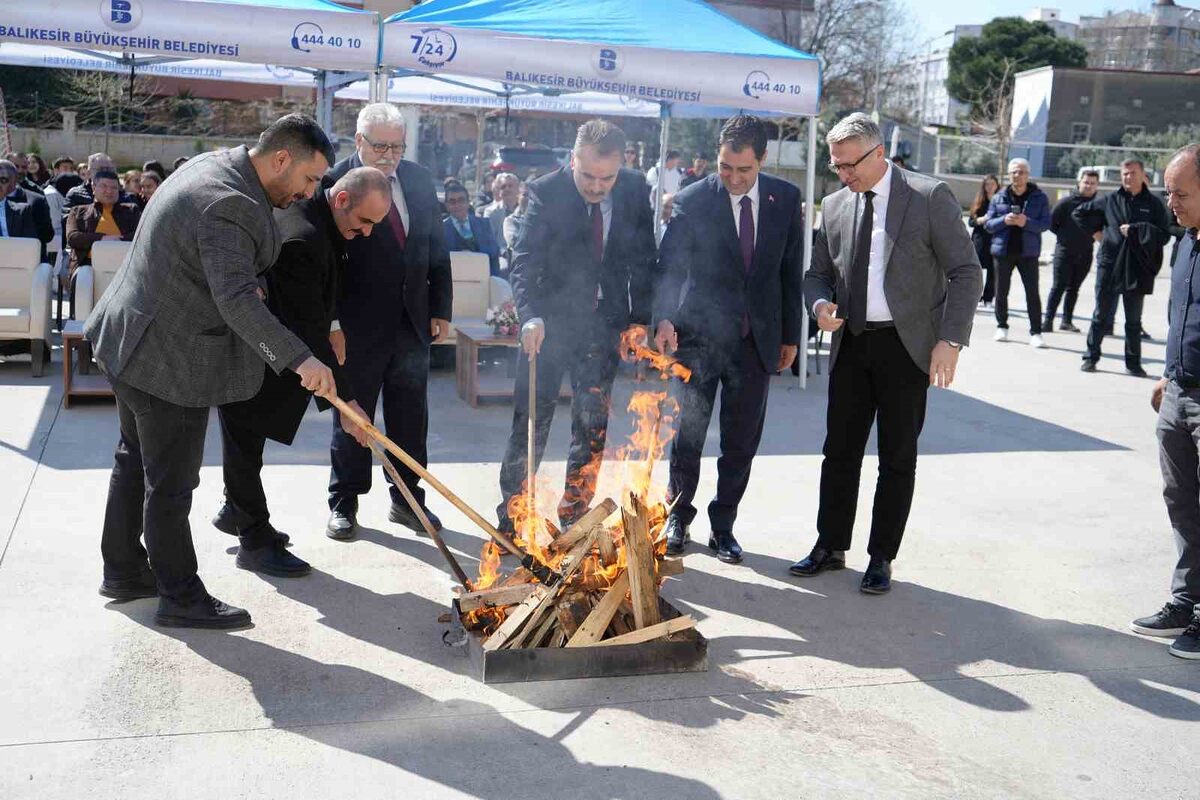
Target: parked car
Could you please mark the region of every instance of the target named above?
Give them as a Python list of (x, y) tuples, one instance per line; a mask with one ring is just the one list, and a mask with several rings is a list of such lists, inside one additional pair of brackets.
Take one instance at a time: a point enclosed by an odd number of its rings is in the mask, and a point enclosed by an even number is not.
[[(1077, 181), (1081, 179), (1084, 171), (1091, 170), (1096, 170), (1100, 174), (1099, 182), (1121, 184), (1121, 167), (1117, 165), (1080, 166), (1076, 177)], [(1146, 174), (1151, 186), (1163, 186), (1162, 176), (1159, 170), (1147, 167)]]
[(561, 165), (558, 157), (551, 148), (543, 146), (501, 146), (490, 168), (492, 173), (507, 172), (515, 174), (523, 180), (531, 173), (536, 172), (539, 176), (556, 170)]

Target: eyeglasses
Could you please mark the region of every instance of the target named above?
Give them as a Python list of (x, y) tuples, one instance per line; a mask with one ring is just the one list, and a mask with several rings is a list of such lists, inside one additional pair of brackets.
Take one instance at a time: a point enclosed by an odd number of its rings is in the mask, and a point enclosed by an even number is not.
[(862, 162), (877, 149), (882, 147), (882, 144), (877, 144), (869, 149), (854, 162), (847, 164), (830, 163), (828, 167), (832, 173), (839, 174), (842, 172), (853, 172), (857, 167)]
[(406, 151), (406, 143), (402, 142), (393, 144), (389, 143), (377, 143), (368, 138), (365, 134), (360, 134), (365, 141), (369, 144), (376, 155), (382, 156), (386, 155), (389, 151), (393, 151), (398, 155), (403, 156)]

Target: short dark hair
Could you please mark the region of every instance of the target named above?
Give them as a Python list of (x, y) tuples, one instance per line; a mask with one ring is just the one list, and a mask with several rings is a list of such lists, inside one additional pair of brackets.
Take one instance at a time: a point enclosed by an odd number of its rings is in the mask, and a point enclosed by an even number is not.
[(165, 179), (166, 175), (166, 170), (163, 164), (157, 160), (149, 160), (143, 163), (142, 170), (144, 172), (154, 172), (159, 176), (160, 180)]
[(1121, 167), (1124, 168), (1136, 165), (1143, 171), (1145, 171), (1145, 164), (1140, 158), (1129, 158), (1121, 161)]
[(757, 160), (762, 161), (766, 154), (768, 136), (766, 128), (762, 121), (756, 117), (748, 115), (738, 115), (727, 120), (720, 132), (718, 143), (718, 147), (727, 145), (736, 153), (740, 152), (747, 147), (751, 147)]
[(1098, 170), (1092, 169), (1086, 169), (1081, 171), (1079, 178), (1081, 179), (1085, 177), (1091, 177), (1096, 178), (1099, 182), (1100, 178), (1100, 174)]
[(115, 171), (109, 170), (99, 170), (91, 176), (93, 184), (98, 180), (109, 179), (120, 182), (120, 177)]
[(391, 187), (387, 176), (379, 170), (369, 167), (358, 167), (348, 171), (332, 185), (333, 194), (344, 191), (349, 195), (351, 208), (356, 207), (372, 192), (391, 198)]
[(601, 119), (594, 119), (586, 122), (578, 128), (575, 144), (576, 151), (585, 146), (592, 146), (601, 157), (622, 153), (626, 140), (624, 131), (616, 125)]
[(680, 151), (672, 149), (667, 151), (666, 160), (669, 160), (682, 157)]
[(182, 156), (175, 159), (172, 166), (172, 170), (176, 170), (190, 159), (187, 157)]
[(152, 169), (143, 170), (141, 177), (144, 178), (151, 178), (156, 184), (160, 185), (164, 179), (159, 173)]
[(61, 164), (68, 163), (74, 165), (75, 161), (71, 157), (67, 156), (60, 156), (55, 159), (52, 165), (54, 168), (58, 168)]
[(254, 149), (258, 153), (266, 153), (286, 150), (295, 160), (307, 160), (317, 153), (322, 154), (331, 167), (336, 161), (335, 150), (327, 135), (313, 117), (293, 112), (278, 119), (262, 132)]
[(460, 182), (456, 180), (447, 180), (444, 185), (444, 201), (448, 199), (451, 194), (461, 194), (465, 196), (469, 199), (470, 195), (466, 187)]

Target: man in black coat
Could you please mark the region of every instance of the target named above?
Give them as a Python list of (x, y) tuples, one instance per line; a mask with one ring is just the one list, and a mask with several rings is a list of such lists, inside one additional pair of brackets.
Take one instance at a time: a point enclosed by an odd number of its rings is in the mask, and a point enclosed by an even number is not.
[(16, 238), (36, 238), (42, 243), (42, 259), (46, 257), (46, 244), (54, 238), (54, 232), (50, 220), (48, 206), (42, 195), (24, 191), (19, 185), (19, 175), (16, 166), (10, 161), (0, 159), (0, 208), (5, 218), (0, 235)]
[(692, 503), (699, 479), (701, 456), (717, 390), (721, 388), (721, 455), (718, 465), (717, 495), (708, 507), (712, 534), (709, 545), (723, 562), (740, 563), (743, 554), (732, 530), (763, 430), (771, 374), (790, 367), (800, 343), (802, 255), (804, 244), (800, 191), (793, 184), (760, 172), (768, 135), (760, 119), (741, 115), (726, 122), (719, 139), (718, 172), (678, 193), (661, 248), (654, 317), (658, 320), (655, 343), (664, 352), (678, 351), (680, 359), (694, 371), (690, 381), (682, 385), (679, 430), (671, 450), (668, 496), (675, 505), (667, 523), (668, 552), (681, 553), (690, 537), (688, 529), (697, 512)]
[(1082, 227), (1072, 214), (1075, 209), (1096, 196), (1099, 183), (1099, 173), (1095, 170), (1085, 170), (1080, 177), (1077, 190), (1058, 202), (1052, 209), (1050, 231), (1056, 235), (1056, 244), (1053, 258), (1053, 284), (1048, 296), (1042, 328), (1048, 332), (1053, 330), (1053, 322), (1059, 302), (1064, 302), (1060, 330), (1074, 332), (1080, 331), (1073, 323), (1073, 315), (1080, 287), (1091, 269), (1095, 233)]
[(1128, 374), (1137, 377), (1148, 376), (1141, 364), (1142, 312), (1145, 295), (1152, 293), (1155, 278), (1161, 268), (1164, 247), (1168, 240), (1169, 215), (1162, 201), (1149, 190), (1142, 161), (1128, 159), (1121, 164), (1122, 187), (1116, 191), (1079, 205), (1071, 214), (1086, 232), (1104, 231), (1097, 258), (1096, 303), (1081, 369), (1085, 372), (1095, 372), (1101, 355), (1101, 345), (1107, 330), (1112, 326), (1118, 300), (1122, 300), (1125, 316), (1125, 367)]
[[(430, 173), (420, 165), (402, 159), (405, 147), (405, 122), (398, 108), (385, 102), (364, 106), (357, 120), (356, 153), (335, 166), (326, 178), (334, 181), (358, 166), (374, 167), (390, 179), (393, 203), (386, 218), (369, 236), (347, 243), (348, 264), (337, 307), (341, 334), (335, 341), (335, 349), (344, 349), (347, 376), (357, 399), (370, 419), (381, 396), (386, 435), (424, 466), (427, 462), (427, 387), (431, 344), (443, 340), (449, 331), (453, 288), (449, 253), (445, 245), (438, 199)], [(340, 416), (335, 409), (331, 454), (328, 536), (342, 541), (356, 536), (358, 496), (370, 492), (372, 457), (340, 426)], [(389, 519), (415, 531), (424, 530), (398, 490), (392, 486)], [(424, 507), (424, 492), (415, 473), (388, 455), (413, 495)], [(438, 518), (426, 509), (431, 522), (440, 529)]]
[[(634, 335), (644, 343), (650, 318), (655, 247), (652, 212), (646, 200), (649, 187), (640, 172), (620, 167), (626, 135), (619, 127), (594, 119), (579, 127), (570, 168), (561, 168), (528, 184), (528, 207), (514, 244), (510, 280), (522, 328), (522, 344), (526, 353), (537, 354), (535, 468), (541, 463), (564, 373), (569, 374), (572, 388), (572, 433), (565, 489), (557, 512), (564, 529), (586, 512), (592, 500), (606, 438), (612, 384), (618, 363), (621, 333), (634, 325)], [(521, 492), (526, 478), (528, 407), (528, 358), (520, 358), (515, 387), (513, 426), (500, 473), (501, 503), (496, 511), (502, 531), (513, 531), (508, 502)]]
[[(324, 187), (311, 198), (274, 213), (283, 241), (278, 260), (264, 276), (266, 306), (307, 345), (313, 354), (332, 369), (339, 397), (357, 408), (352, 388), (342, 367), (344, 359), (334, 353), (329, 332), (335, 316), (338, 288), (345, 262), (345, 241), (368, 235), (385, 216), (391, 204), (390, 185), (376, 169), (361, 168), (350, 171), (330, 187)], [(262, 388), (252, 399), (220, 406), (225, 502), (213, 520), (215, 528), (240, 538), (237, 566), (285, 578), (309, 573), (310, 566), (284, 549), (290, 538), (272, 527), (261, 477), (266, 438), (288, 445), (292, 444), (312, 397), (291, 371), (278, 374), (265, 368)], [(347, 433), (365, 446), (367, 442), (365, 431), (343, 420)], [(317, 398), (317, 408), (323, 411), (331, 406), (325, 399)]]

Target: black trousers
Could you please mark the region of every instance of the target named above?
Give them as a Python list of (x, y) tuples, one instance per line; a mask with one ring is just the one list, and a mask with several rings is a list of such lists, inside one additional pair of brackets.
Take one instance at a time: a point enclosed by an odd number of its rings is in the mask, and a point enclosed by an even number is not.
[(1027, 258), (1005, 255), (995, 259), (996, 282), (995, 313), (998, 328), (1008, 329), (1008, 297), (1014, 266), (1018, 271), (1025, 290), (1031, 335), (1041, 334), (1042, 319), (1041, 304), (1038, 283), (1038, 259), (1034, 257)]
[[(390, 346), (366, 345), (347, 335), (347, 356), (344, 371), (353, 388), (354, 396), (369, 419), (374, 420), (377, 405), (381, 396), (385, 434), (423, 466), (428, 464), (427, 447), (428, 413), (427, 390), (431, 347), (418, 337), (406, 315), (397, 340)], [(329, 486), (329, 505), (331, 510), (357, 511), (359, 495), (369, 493), (371, 486), (372, 451), (360, 445), (342, 429), (340, 413), (333, 408), (333, 429), (331, 447), (331, 476)], [(424, 489), (418, 485), (419, 477), (389, 453), (388, 457), (418, 502), (424, 505)], [(393, 503), (408, 506), (384, 470)]]
[(995, 295), (995, 275), (994, 260), (990, 250), (991, 242), (991, 237), (973, 236), (972, 242), (984, 273), (984, 285), (981, 300), (986, 303), (991, 303)]
[(843, 335), (836, 363), (830, 376), (826, 436), (820, 484), (820, 500), (817, 523), (819, 546), (833, 550), (849, 550), (857, 507), (862, 462), (872, 423), (877, 421), (879, 462), (868, 554), (890, 560), (896, 558), (905, 530), (914, 490), (919, 438), (925, 418), (929, 376), (914, 363), (902, 343), (895, 328)]
[(1097, 362), (1101, 356), (1101, 348), (1105, 333), (1113, 326), (1118, 300), (1123, 304), (1125, 320), (1125, 364), (1127, 368), (1141, 368), (1141, 338), (1144, 295), (1141, 291), (1115, 292), (1109, 285), (1109, 271), (1097, 269), (1096, 304), (1088, 335), (1085, 359)]
[[(606, 440), (611, 401), (611, 391), (619, 360), (619, 332), (595, 319), (584, 329), (565, 329), (561, 323), (546, 320), (546, 337), (538, 356), (536, 393), (535, 471), (542, 461), (564, 374), (569, 376), (573, 394), (571, 409), (571, 434), (564, 491), (558, 509), (559, 519), (567, 525), (586, 512), (593, 498)], [(503, 526), (509, 522), (508, 505), (512, 497), (521, 493), (526, 481), (529, 394), (528, 389), (528, 358), (520, 350), (514, 392), (513, 424), (500, 471), (501, 502), (497, 509), (497, 516)]]
[(765, 419), (771, 375), (765, 370), (751, 335), (741, 339), (727, 364), (720, 370), (699, 380), (679, 384), (680, 410), (678, 431), (671, 448), (668, 496), (674, 504), (674, 513), (686, 524), (691, 524), (698, 512), (693, 504), (700, 474), (701, 459), (718, 387), (721, 391), (720, 432), (720, 454), (717, 464), (717, 494), (708, 507), (711, 531), (731, 532), (736, 521), (738, 506), (747, 488), (753, 459), (760, 443)]
[(226, 508), (231, 512), (243, 544), (251, 549), (269, 543), (273, 534), (267, 502), (261, 478), (266, 437), (239, 424), (234, 415), (228, 415), (221, 406), (218, 411), (222, 443), (224, 492)]
[(106, 580), (134, 579), (145, 573), (147, 561), (155, 574), (160, 595), (186, 604), (202, 599), (207, 592), (197, 573), (197, 562), (188, 520), (194, 488), (198, 487), (209, 409), (178, 406), (115, 380), (114, 385), (120, 429), (106, 506), (101, 545)]
[(1046, 304), (1044, 328), (1053, 322), (1060, 300), (1063, 302), (1062, 323), (1072, 323), (1079, 290), (1091, 269), (1092, 259), (1092, 251), (1090, 247), (1085, 251), (1072, 251), (1060, 247), (1055, 250), (1053, 261), (1053, 282)]

